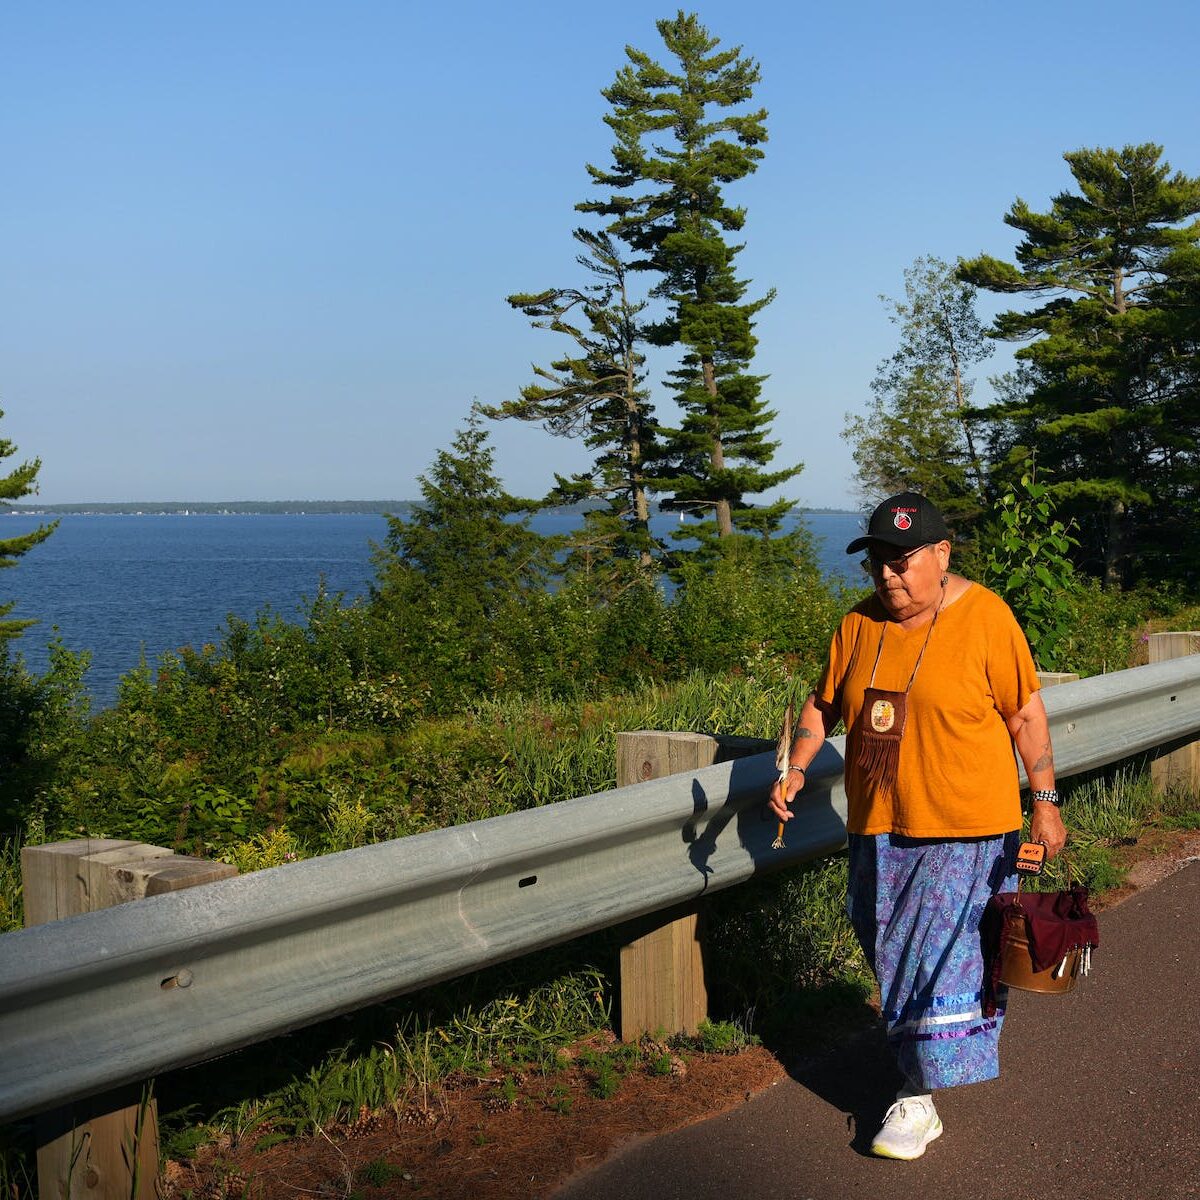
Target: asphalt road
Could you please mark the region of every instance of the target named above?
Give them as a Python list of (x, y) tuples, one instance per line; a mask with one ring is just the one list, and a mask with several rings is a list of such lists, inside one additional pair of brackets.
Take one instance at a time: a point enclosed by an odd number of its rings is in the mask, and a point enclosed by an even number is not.
[(883, 1200), (1036, 1197), (1040, 1200), (1177, 1200), (1200, 1194), (1200, 863), (1193, 863), (1100, 916), (1101, 948), (1094, 953), (1092, 974), (1069, 995), (1057, 997), (1012, 992), (1001, 1045), (1002, 1073), (998, 1080), (937, 1093), (936, 1102), (946, 1130), (919, 1161), (904, 1163), (873, 1158), (866, 1147), (894, 1093), (896, 1077), (879, 1034), (862, 1037), (816, 1064), (795, 1069), (787, 1079), (729, 1114), (633, 1145), (560, 1189), (553, 1200), (837, 1200)]

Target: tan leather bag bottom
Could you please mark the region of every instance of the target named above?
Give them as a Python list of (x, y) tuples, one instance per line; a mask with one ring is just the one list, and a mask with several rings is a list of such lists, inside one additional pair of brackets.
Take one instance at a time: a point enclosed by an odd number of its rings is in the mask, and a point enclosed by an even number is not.
[(1079, 949), (1069, 950), (1064, 961), (1052, 968), (1038, 972), (1033, 969), (1025, 921), (1023, 915), (1018, 912), (1009, 912), (1005, 918), (1005, 927), (1002, 946), (1000, 982), (1010, 987), (1045, 994), (1063, 994), (1073, 990), (1080, 970), (1083, 952)]

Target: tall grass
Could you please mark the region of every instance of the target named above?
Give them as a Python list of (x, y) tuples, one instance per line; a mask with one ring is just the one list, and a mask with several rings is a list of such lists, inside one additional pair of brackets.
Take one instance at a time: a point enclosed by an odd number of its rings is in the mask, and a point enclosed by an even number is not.
[(1065, 853), (1054, 860), (1032, 886), (1039, 890), (1056, 890), (1067, 886), (1068, 880), (1081, 883), (1096, 893), (1122, 885), (1125, 873), (1113, 852), (1121, 846), (1134, 844), (1149, 828), (1168, 828), (1177, 824), (1177, 815), (1196, 805), (1196, 796), (1177, 790), (1164, 795), (1157, 792), (1147, 765), (1143, 763), (1125, 765), (1110, 775), (1088, 776), (1076, 781), (1067, 780), (1061, 785), (1064, 797), (1063, 815), (1070, 834)]
[(717, 677), (694, 673), (678, 684), (648, 683), (635, 693), (580, 705), (572, 701), (499, 699), (478, 704), (471, 712), (475, 722), (495, 735), (502, 749), (500, 778), (496, 780), (498, 797), (514, 811), (615, 787), (616, 735), (622, 731), (649, 729), (772, 738), (777, 734), (781, 700), (792, 689), (802, 691), (808, 681), (793, 681), (773, 659), (756, 665), (756, 669)]
[(24, 916), (23, 890), (20, 861), (21, 841), (15, 837), (2, 837), (0, 841), (0, 934), (23, 928)]
[(29, 1127), (0, 1126), (0, 1196), (5, 1200), (33, 1200), (37, 1196), (36, 1179), (36, 1160), (29, 1139), (25, 1136)]

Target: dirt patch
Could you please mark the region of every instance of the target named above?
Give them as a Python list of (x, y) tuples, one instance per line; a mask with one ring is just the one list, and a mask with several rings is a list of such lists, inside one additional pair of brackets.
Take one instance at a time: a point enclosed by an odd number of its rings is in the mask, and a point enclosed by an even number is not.
[(412, 1108), (382, 1117), (364, 1117), (361, 1127), (276, 1144), (258, 1153), (251, 1145), (234, 1149), (227, 1143), (204, 1148), (193, 1163), (168, 1163), (165, 1169), (166, 1195), (174, 1200), (223, 1200), (245, 1197), (257, 1200), (306, 1196), (366, 1200), (415, 1195), (442, 1200), (528, 1200), (544, 1196), (574, 1173), (596, 1164), (630, 1141), (672, 1130), (730, 1109), (783, 1078), (784, 1069), (770, 1052), (758, 1046), (733, 1054), (690, 1054), (672, 1059), (670, 1074), (657, 1075), (641, 1065), (621, 1078), (615, 1095), (605, 1100), (596, 1095), (596, 1081), (588, 1072), (574, 1067), (545, 1080), (522, 1080), (521, 1096), (507, 1100), (497, 1082), (452, 1085), (429, 1109)]
[(1095, 912), (1113, 907), (1141, 890), (1165, 879), (1189, 863), (1200, 858), (1200, 833), (1195, 830), (1175, 830), (1151, 829), (1131, 843), (1113, 848), (1113, 859), (1126, 873), (1125, 883), (1095, 898), (1091, 906)]

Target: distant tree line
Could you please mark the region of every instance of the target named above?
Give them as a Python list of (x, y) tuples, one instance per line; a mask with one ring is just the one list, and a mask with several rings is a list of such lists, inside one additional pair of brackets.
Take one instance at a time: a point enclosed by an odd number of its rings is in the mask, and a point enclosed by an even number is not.
[(205, 515), (306, 514), (375, 514), (408, 512), (412, 501), (372, 500), (291, 500), (271, 501), (251, 500), (247, 501), (155, 501), (95, 502), (45, 505), (35, 504), (15, 504), (10, 506), (12, 511), (56, 515), (114, 514), (118, 515), (191, 514)]

